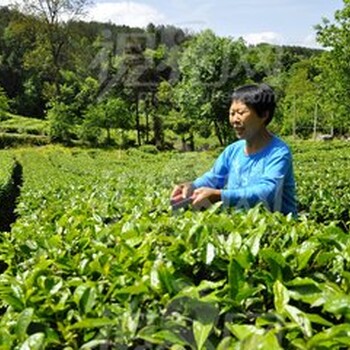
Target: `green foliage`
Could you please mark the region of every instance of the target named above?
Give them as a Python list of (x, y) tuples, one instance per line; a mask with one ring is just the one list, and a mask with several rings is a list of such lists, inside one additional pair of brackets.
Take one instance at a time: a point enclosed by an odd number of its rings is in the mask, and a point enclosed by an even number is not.
[(51, 85), (42, 81), (41, 76), (32, 74), (34, 75), (27, 78), (23, 83), (23, 93), (19, 94), (14, 100), (15, 108), (19, 114), (31, 117), (36, 116), (40, 117), (46, 101), (52, 96), (53, 92), (49, 92)]
[(335, 119), (333, 115), (334, 120), (342, 121), (342, 127), (337, 126), (343, 133), (349, 130), (348, 116), (349, 104), (349, 91), (348, 87), (350, 82), (350, 78), (348, 64), (350, 57), (350, 50), (347, 44), (350, 38), (349, 34), (350, 12), (350, 5), (348, 1), (343, 1), (343, 7), (335, 12), (333, 21), (326, 18), (323, 19), (322, 23), (316, 26), (317, 39), (323, 46), (329, 48), (328, 52), (324, 53), (324, 58), (322, 63), (322, 72), (319, 83), (323, 85), (323, 90), (326, 94), (327, 100), (326, 106), (327, 112), (332, 111), (337, 114)]
[(101, 130), (104, 129), (107, 131), (107, 144), (111, 144), (111, 137), (110, 133), (111, 129), (115, 129), (119, 128), (127, 131), (132, 125), (132, 118), (130, 117), (130, 113), (127, 108), (127, 104), (120, 98), (109, 98), (89, 107), (85, 114), (83, 124), (81, 130), (81, 134), (82, 138), (96, 144), (98, 143), (98, 138), (101, 134)]
[(247, 78), (245, 78), (255, 82), (263, 82), (267, 78), (277, 75), (281, 70), (283, 68), (282, 65), (283, 56), (287, 50), (283, 49), (283, 47), (262, 43), (255, 46), (248, 46), (246, 51), (243, 55), (242, 61), (246, 66), (244, 67)]
[(70, 107), (61, 102), (54, 102), (48, 112), (49, 134), (52, 141), (57, 141), (65, 143), (69, 143), (74, 136), (74, 122), (76, 117), (74, 113)]
[(181, 114), (187, 121), (190, 126), (187, 130), (194, 131), (199, 125), (206, 124), (208, 128), (211, 123), (215, 126), (215, 131), (221, 145), (228, 141), (227, 131), (227, 112), (229, 108), (231, 94), (233, 86), (238, 86), (244, 82), (244, 74), (241, 68), (237, 70), (238, 63), (244, 50), (244, 44), (240, 40), (234, 41), (228, 38), (220, 38), (214, 35), (213, 31), (207, 30), (198, 35), (188, 44), (179, 60), (179, 68), (182, 78), (175, 88), (175, 97), (176, 103)]
[(314, 123), (314, 112), (316, 104), (319, 103), (319, 91), (312, 75), (313, 67), (312, 61), (308, 60), (304, 60), (294, 64), (291, 68), (289, 73), (290, 75), (285, 91), (285, 95), (286, 95), (281, 104), (281, 108), (283, 111), (284, 118), (283, 129), (280, 131), (285, 134), (297, 134), (306, 137), (310, 136), (312, 132)]
[(79, 137), (84, 141), (86, 141), (93, 145), (98, 145), (102, 132), (101, 128), (98, 127), (97, 119), (102, 118), (104, 114), (104, 109), (100, 106), (91, 106), (87, 111), (83, 122), (80, 129)]
[(9, 100), (6, 95), (3, 88), (0, 85), (0, 120), (2, 120), (5, 116), (5, 111), (6, 113), (9, 109)]
[(26, 145), (31, 146), (35, 146), (46, 145), (50, 143), (50, 138), (46, 136), (42, 135), (21, 134), (15, 133), (0, 133), (0, 149), (4, 148), (8, 148), (22, 146)]
[(143, 145), (138, 148), (138, 150), (139, 150), (143, 152), (154, 154), (155, 154), (159, 153), (158, 149), (153, 145)]
[(11, 175), (14, 163), (14, 159), (13, 158), (10, 154), (2, 152), (0, 152), (0, 159), (1, 163), (0, 170), (1, 168), (0, 177), (0, 194), (2, 195), (6, 190), (11, 181)]
[(26, 134), (35, 135), (48, 135), (48, 124), (46, 120), (41, 119), (24, 117), (8, 114), (6, 120), (0, 122), (0, 131), (8, 133)]
[(98, 81), (92, 77), (88, 77), (83, 80), (74, 72), (69, 71), (65, 71), (61, 72), (63, 80), (60, 86), (60, 95), (53, 99), (61, 102), (70, 107), (77, 117), (81, 117), (81, 116), (87, 108), (91, 104), (95, 103), (97, 98), (99, 87)]
[[(181, 144), (184, 149), (194, 149), (194, 139), (216, 137), (221, 147), (231, 141), (233, 136), (229, 125), (227, 116), (232, 90), (243, 83), (267, 81), (275, 90), (280, 101), (271, 127), (274, 132), (306, 137), (320, 133), (335, 135), (346, 135), (349, 131), (349, 58), (348, 39), (349, 4), (345, 1), (343, 8), (337, 11), (333, 22), (325, 20), (316, 29), (319, 42), (330, 49), (326, 51), (299, 47), (293, 47), (265, 44), (247, 45), (243, 40), (219, 37), (209, 30), (193, 35), (173, 26), (158, 26), (150, 25), (145, 29), (93, 22), (87, 23), (78, 20), (88, 1), (48, 1), (47, 6), (41, 7), (39, 0), (29, 0), (15, 11), (4, 7), (0, 8), (0, 85), (5, 87), (8, 98), (0, 91), (0, 118), (4, 117), (10, 99), (13, 113), (44, 118), (48, 106), (61, 105), (49, 112), (52, 139), (69, 142), (78, 137), (93, 144), (105, 143), (110, 144), (114, 142), (113, 134), (121, 133), (120, 138), (126, 139), (126, 132), (131, 129), (137, 130), (137, 145), (153, 143), (160, 149), (171, 148), (165, 136), (172, 132), (174, 136), (170, 143)], [(91, 115), (94, 107), (106, 96), (117, 97), (127, 104), (128, 113), (108, 116), (96, 107), (96, 118)], [(97, 122), (97, 115), (102, 119)], [(57, 116), (62, 114), (62, 120)]]
[(309, 217), (320, 222), (336, 222), (342, 227), (348, 228), (350, 221), (350, 213), (348, 205), (349, 199), (348, 183), (349, 161), (349, 155), (347, 154), (348, 144), (347, 142), (334, 141), (331, 145), (320, 142), (319, 144), (305, 141), (304, 143), (298, 143), (293, 148), (297, 163), (296, 172), (297, 181), (299, 189), (298, 194), (299, 204), (300, 210), (307, 212)]
[(44, 120), (33, 118), (18, 116), (8, 113), (6, 120), (0, 121), (0, 148), (5, 148), (21, 146), (26, 145), (34, 146), (39, 145), (45, 145), (51, 142), (48, 136), (48, 124), (46, 120)]
[[(0, 346), (4, 349), (36, 347), (46, 349), (87, 349), (110, 346), (125, 348), (222, 349), (233, 348), (252, 349), (258, 344), (263, 349), (301, 348), (305, 349), (344, 348), (348, 345), (350, 240), (344, 214), (350, 210), (347, 143), (293, 143), (299, 200), (302, 205), (299, 219), (268, 212), (260, 206), (248, 211), (236, 211), (216, 205), (205, 211), (182, 210), (173, 213), (169, 204), (169, 190), (173, 183), (191, 179), (200, 174), (212, 164), (217, 153), (181, 153), (172, 152), (153, 154), (137, 149), (126, 151), (81, 150), (73, 148), (50, 147), (2, 151), (0, 159), (9, 159), (15, 155), (22, 165), (24, 182), (17, 206), (18, 218), (9, 233), (3, 233), (0, 242), (0, 306), (3, 313), (0, 322)], [(333, 193), (333, 197), (325, 196), (326, 191)]]

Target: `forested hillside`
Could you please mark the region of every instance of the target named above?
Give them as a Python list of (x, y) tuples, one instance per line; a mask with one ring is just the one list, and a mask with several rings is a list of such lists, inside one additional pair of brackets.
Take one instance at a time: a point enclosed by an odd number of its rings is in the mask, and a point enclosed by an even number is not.
[(346, 136), (349, 131), (349, 92), (347, 88), (350, 75), (347, 65), (349, 54), (346, 43), (349, 35), (346, 29), (350, 5), (344, 4), (344, 9), (338, 11), (335, 23), (325, 21), (316, 28), (319, 41), (327, 50), (260, 44), (255, 46), (249, 45), (241, 38), (219, 37), (209, 30), (198, 33), (191, 33), (183, 29), (168, 25), (157, 26), (150, 24), (145, 28), (131, 28), (110, 23), (84, 22), (82, 15), (86, 1), (46, 1), (50, 6), (40, 8), (38, 0), (30, 0), (24, 8), (0, 7), (0, 119), (10, 118), (6, 112), (46, 120), (48, 125), (46, 133), (52, 141), (68, 143), (77, 141), (95, 145), (116, 143), (122, 146), (152, 144), (161, 149), (173, 147), (176, 142), (190, 148), (196, 147), (196, 140), (210, 140), (220, 145), (226, 144), (232, 137), (227, 118), (231, 92), (237, 86), (251, 82), (267, 82), (275, 88), (279, 98), (279, 107), (272, 127), (274, 132), (305, 138), (326, 134), (333, 136)]

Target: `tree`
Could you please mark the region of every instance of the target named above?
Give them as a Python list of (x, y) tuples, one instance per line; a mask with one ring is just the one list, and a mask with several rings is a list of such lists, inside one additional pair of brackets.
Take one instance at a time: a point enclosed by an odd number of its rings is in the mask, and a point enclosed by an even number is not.
[(83, 79), (76, 74), (76, 72), (63, 70), (61, 73), (62, 77), (62, 82), (60, 85), (61, 94), (54, 99), (61, 102), (70, 106), (70, 107), (76, 117), (76, 121), (79, 125), (79, 120), (81, 121), (83, 115), (88, 106), (95, 103), (98, 97), (99, 85), (97, 80), (89, 76), (85, 79)]
[(62, 102), (53, 102), (48, 114), (49, 129), (49, 133), (51, 140), (68, 144), (71, 142), (74, 137), (74, 131), (75, 125), (74, 121), (75, 117), (74, 113), (69, 106), (66, 105)]
[(350, 130), (349, 109), (348, 101), (342, 99), (342, 97), (347, 96), (345, 91), (341, 96), (340, 92), (344, 90), (342, 76), (339, 76), (339, 71), (337, 70), (336, 63), (332, 58), (332, 53), (326, 50), (323, 54), (315, 59), (315, 64), (320, 73), (315, 79), (320, 90), (319, 97), (319, 102), (325, 118), (321, 121), (322, 123), (323, 131), (333, 136), (336, 134), (339, 135), (344, 135)]
[(84, 121), (82, 127), (83, 132), (82, 136), (85, 140), (96, 142), (98, 141), (94, 135), (100, 135), (101, 129), (106, 130), (107, 135), (106, 142), (109, 146), (112, 142), (111, 133), (111, 129), (119, 128), (123, 130), (129, 129), (132, 125), (132, 119), (128, 110), (127, 104), (121, 98), (109, 98), (89, 107), (86, 112)]
[(27, 70), (24, 65), (25, 55), (34, 48), (35, 34), (33, 28), (26, 24), (26, 20), (24, 15), (13, 10), (7, 10), (5, 18), (6, 25), (0, 35), (0, 50), (1, 54), (0, 67), (0, 83), (5, 89), (7, 94), (12, 101), (12, 107), (15, 112), (22, 115), (42, 116), (45, 104), (41, 96), (42, 85), (43, 80), (41, 75), (33, 71)]
[(324, 54), (324, 58), (328, 58), (326, 64), (322, 65), (325, 69), (322, 75), (327, 83), (324, 91), (328, 91), (327, 95), (330, 100), (334, 101), (334, 105), (338, 106), (336, 111), (337, 115), (332, 119), (341, 120), (343, 125), (349, 131), (349, 127), (348, 116), (350, 112), (350, 68), (349, 64), (350, 58), (350, 7), (350, 0), (343, 0), (343, 8), (336, 11), (334, 17), (333, 23), (328, 19), (324, 18), (321, 24), (316, 26), (317, 36), (317, 41), (330, 50), (328, 53)]
[(119, 71), (114, 78), (120, 85), (120, 82), (132, 101), (134, 106), (137, 137), (137, 144), (141, 146), (141, 133), (140, 110), (140, 103), (142, 95), (149, 89), (148, 83), (145, 79), (145, 76), (148, 70), (148, 63), (144, 53), (147, 46), (147, 36), (130, 34), (124, 37), (125, 43), (119, 64)]
[(221, 145), (224, 145), (230, 138), (229, 134), (228, 111), (232, 91), (234, 87), (242, 84), (245, 79), (245, 73), (242, 66), (239, 65), (239, 61), (245, 48), (243, 41), (239, 40), (235, 41), (229, 38), (223, 38), (217, 37), (211, 30), (206, 30), (190, 41), (184, 51), (179, 61), (179, 68), (181, 76), (180, 82), (176, 85), (174, 94), (178, 111), (182, 117), (186, 118), (191, 126), (188, 130), (189, 136), (191, 139), (195, 130), (204, 126), (206, 129), (214, 127), (215, 133)]
[(285, 96), (281, 103), (281, 107), (284, 116), (283, 123), (282, 133), (289, 134), (296, 136), (297, 132), (305, 137), (309, 136), (313, 127), (315, 114), (314, 116), (315, 108), (316, 108), (320, 111), (319, 105), (316, 107), (319, 103), (318, 99), (319, 93), (319, 89), (315, 80), (313, 61), (309, 59), (306, 59), (294, 64), (289, 71), (289, 78), (285, 90)]
[[(168, 62), (168, 53), (171, 53), (171, 59), (174, 53), (161, 43), (157, 47), (157, 41), (153, 33), (138, 33), (134, 34), (130, 33), (129, 35), (123, 35), (124, 45), (120, 45), (122, 50), (114, 78), (114, 86), (123, 86), (123, 90), (133, 102), (135, 114), (137, 137), (137, 143), (141, 146), (143, 133), (145, 130), (146, 138), (146, 142), (149, 142), (149, 136), (150, 118), (153, 118), (153, 131), (154, 137), (153, 141), (159, 148), (163, 148), (163, 121), (161, 117), (158, 113), (158, 103), (156, 95), (159, 84), (163, 81), (170, 81), (174, 76), (174, 68), (171, 61)], [(142, 125), (142, 112), (144, 111), (146, 115), (146, 126)], [(147, 30), (154, 30), (153, 26), (149, 26)]]
[(279, 73), (283, 69), (282, 62), (283, 53), (284, 51), (282, 47), (265, 43), (263, 43), (253, 46), (254, 45), (249, 46), (242, 59), (244, 63), (245, 72), (248, 78), (252, 81), (259, 83), (263, 81), (266, 77), (270, 77)]
[[(164, 133), (162, 111), (163, 103), (162, 99), (164, 96), (165, 89), (169, 86), (167, 82), (169, 80), (171, 68), (166, 63), (167, 50), (165, 45), (161, 44), (155, 49), (146, 49), (144, 53), (147, 62), (147, 66), (141, 80), (145, 83), (144, 88), (144, 92), (151, 97), (146, 96), (145, 100), (146, 104), (146, 116), (147, 120), (150, 113), (153, 118), (153, 124), (154, 144), (161, 150), (164, 146)], [(146, 131), (148, 135), (148, 125), (146, 125)]]
[[(64, 51), (72, 38), (69, 29), (68, 23), (79, 18), (83, 15), (86, 8), (91, 0), (24, 0), (21, 5), (17, 5), (20, 10), (27, 15), (26, 19), (28, 27), (34, 27), (36, 34), (35, 49), (30, 52), (27, 58), (27, 66), (38, 65), (39, 62), (43, 62), (46, 69), (51, 73), (52, 81), (58, 94), (60, 88), (59, 84), (60, 72), (65, 63), (64, 58)], [(45, 56), (45, 60), (41, 59)]]

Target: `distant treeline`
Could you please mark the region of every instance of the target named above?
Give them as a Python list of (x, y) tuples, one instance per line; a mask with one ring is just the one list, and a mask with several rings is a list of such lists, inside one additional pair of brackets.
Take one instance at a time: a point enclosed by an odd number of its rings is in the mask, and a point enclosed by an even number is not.
[[(39, 0), (30, 0), (26, 8), (20, 9), (0, 7), (0, 118), (5, 116), (6, 111), (25, 116), (47, 119), (50, 126), (50, 136), (52, 140), (68, 143), (75, 140), (85, 141), (96, 145), (104, 142), (113, 143), (117, 131), (121, 145), (138, 144), (153, 144), (160, 148), (172, 147), (172, 142), (177, 138), (194, 148), (194, 140), (199, 136), (203, 138), (215, 137), (222, 146), (232, 138), (227, 118), (232, 90), (240, 85), (252, 82), (266, 82), (274, 88), (278, 97), (278, 107), (272, 127), (277, 133), (305, 137), (316, 136), (316, 133), (343, 135), (349, 132), (349, 92), (345, 89), (350, 73), (346, 68), (348, 61), (345, 53), (340, 59), (335, 37), (345, 35), (327, 21), (316, 28), (319, 41), (332, 49), (324, 50), (267, 44), (249, 45), (241, 38), (217, 37), (210, 29), (197, 34), (171, 25), (156, 26), (150, 23), (145, 29), (120, 26), (110, 23), (84, 22), (77, 15), (81, 10), (69, 6), (70, 1), (45, 1), (51, 5), (43, 9), (37, 6)], [(72, 16), (66, 21), (68, 11)], [(62, 13), (62, 6), (68, 6)]]

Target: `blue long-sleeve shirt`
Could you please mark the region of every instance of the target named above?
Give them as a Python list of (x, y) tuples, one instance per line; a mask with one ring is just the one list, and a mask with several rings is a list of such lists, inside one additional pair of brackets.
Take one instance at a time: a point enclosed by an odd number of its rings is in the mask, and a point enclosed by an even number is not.
[(280, 211), (285, 214), (291, 213), (296, 216), (297, 210), (295, 192), (295, 183), (293, 170), (292, 157), (289, 147), (279, 138), (274, 135), (268, 145), (256, 153), (247, 155), (245, 152), (246, 144), (246, 140), (240, 140), (229, 145), (219, 156), (211, 170), (195, 180), (193, 183), (194, 188), (207, 187), (218, 189), (222, 189), (221, 194), (221, 199), (225, 205), (240, 208), (249, 208), (261, 202), (271, 211)]

